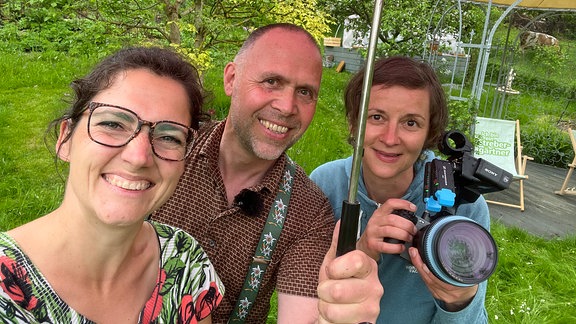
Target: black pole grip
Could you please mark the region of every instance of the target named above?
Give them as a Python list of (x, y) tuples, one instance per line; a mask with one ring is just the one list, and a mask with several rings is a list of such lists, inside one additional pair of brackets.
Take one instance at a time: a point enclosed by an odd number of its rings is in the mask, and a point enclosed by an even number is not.
[(358, 232), (358, 223), (360, 212), (360, 203), (351, 203), (347, 201), (343, 201), (342, 208), (341, 224), (340, 224), (338, 240), (337, 251), (337, 256), (340, 256), (349, 252), (355, 250)]

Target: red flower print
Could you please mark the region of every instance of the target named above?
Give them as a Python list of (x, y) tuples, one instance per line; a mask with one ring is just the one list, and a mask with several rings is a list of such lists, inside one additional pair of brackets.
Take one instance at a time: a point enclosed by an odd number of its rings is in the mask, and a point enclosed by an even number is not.
[(206, 318), (220, 302), (223, 298), (222, 294), (218, 290), (218, 288), (215, 282), (211, 282), (208, 290), (202, 291), (198, 297), (196, 305), (196, 318), (199, 320)]
[(142, 323), (152, 323), (159, 315), (162, 308), (162, 304), (163, 302), (162, 297), (159, 293), (164, 285), (166, 278), (166, 273), (164, 269), (160, 269), (160, 277), (150, 299), (146, 303), (142, 314)]
[(2, 256), (0, 259), (0, 285), (5, 292), (19, 305), (28, 310), (33, 310), (38, 304), (38, 299), (31, 294), (30, 279), (25, 269), (17, 264), (14, 260), (6, 256)]
[(191, 295), (184, 295), (182, 298), (180, 308), (179, 310), (178, 323), (189, 324), (196, 324), (197, 322), (196, 318), (195, 313), (193, 298)]

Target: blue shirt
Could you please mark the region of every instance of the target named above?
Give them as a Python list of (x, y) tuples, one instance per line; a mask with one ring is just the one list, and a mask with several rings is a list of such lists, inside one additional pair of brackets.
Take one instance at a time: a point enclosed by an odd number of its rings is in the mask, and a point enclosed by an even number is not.
[[(487, 323), (487, 313), (484, 305), (487, 281), (480, 283), (476, 295), (468, 306), (457, 312), (448, 312), (442, 308), (443, 303), (433, 297), (413, 265), (397, 255), (381, 254), (378, 263), (379, 278), (384, 288), (384, 294), (380, 302), (380, 313), (377, 323), (483, 323)], [(341, 218), (342, 202), (347, 201), (352, 164), (352, 157), (348, 158), (332, 161), (321, 165), (311, 173), (310, 178), (322, 189), (329, 199), (334, 210), (336, 219)], [(421, 216), (425, 209), (425, 205), (423, 201), (424, 164), (435, 158), (433, 151), (424, 151), (424, 158), (417, 161), (414, 166), (414, 179), (402, 198), (411, 202), (418, 207), (416, 214)], [(485, 199), (481, 196), (473, 203), (463, 204), (458, 207), (455, 214), (470, 218), (489, 230), (490, 224), (489, 211)], [(361, 170), (359, 181), (357, 199), (360, 204), (361, 216), (359, 224), (361, 233), (365, 231), (369, 218), (380, 205), (368, 197)]]

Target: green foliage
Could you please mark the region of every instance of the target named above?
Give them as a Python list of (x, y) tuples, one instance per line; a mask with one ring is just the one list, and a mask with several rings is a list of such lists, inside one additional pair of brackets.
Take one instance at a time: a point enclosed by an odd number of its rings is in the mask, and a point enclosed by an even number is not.
[[(556, 11), (548, 15), (548, 13), (544, 19), (538, 19), (535, 26), (533, 28), (550, 35), (556, 35), (561, 34), (565, 37), (574, 40), (576, 39), (576, 15), (569, 11)], [(534, 10), (529, 10), (517, 8), (515, 11), (518, 16), (526, 18), (522, 20), (524, 23), (537, 17), (542, 15), (542, 11)], [(521, 24), (516, 24), (516, 27), (525, 27)]]
[(233, 58), (226, 60), (220, 61), (220, 64), (208, 70), (204, 75), (204, 79), (207, 90), (211, 93), (207, 99), (206, 110), (215, 120), (222, 120), (227, 116), (230, 103), (230, 98), (225, 94), (223, 86), (223, 70), (226, 62)]
[(551, 46), (538, 46), (533, 49), (527, 49), (527, 56), (534, 62), (538, 63), (534, 65), (538, 68), (538, 72), (544, 72), (556, 71), (560, 69), (565, 67), (566, 56), (559, 48)]
[[(3, 26), (0, 30), (0, 45), (4, 49), (20, 52), (36, 52), (51, 51), (66, 52), (72, 55), (81, 55), (85, 53), (97, 53), (102, 52), (107, 53), (121, 46), (128, 38), (120, 32), (116, 26), (106, 24), (98, 21), (85, 19), (74, 12), (80, 9), (75, 1), (47, 1), (43, 0), (33, 1), (16, 0), (2, 7), (2, 22)], [(107, 37), (114, 33), (116, 37)]]
[(302, 26), (315, 37), (320, 44), (324, 36), (325, 35), (330, 32), (329, 24), (333, 23), (329, 14), (318, 5), (319, 0), (309, 0), (305, 1), (299, 0), (286, 0), (284, 1), (278, 1), (271, 10), (268, 16), (270, 23), (275, 22), (290, 22)]
[(234, 52), (251, 30), (262, 25), (275, 22), (292, 22), (305, 28), (319, 40), (329, 31), (330, 17), (315, 1), (292, 0), (282, 1), (232, 1), (222, 2), (206, 1), (136, 0), (130, 1), (108, 0), (97, 1), (87, 0), (76, 1), (70, 0), (14, 0), (6, 4), (0, 3), (1, 22), (0, 35), (0, 49), (18, 52), (39, 52), (52, 51), (65, 52), (71, 55), (81, 55), (85, 53), (98, 53), (103, 56), (123, 46), (129, 45), (154, 44), (162, 46), (173, 46), (190, 59), (200, 71), (205, 71), (213, 64), (211, 57), (214, 50), (226, 51), (230, 46)]
[[(563, 40), (563, 45), (560, 50), (555, 47), (545, 46), (541, 46), (534, 49), (526, 49), (524, 53), (519, 53), (517, 60), (514, 64), (516, 75), (514, 83), (523, 85), (533, 93), (534, 92), (546, 94), (551, 92), (569, 98), (576, 89), (576, 76), (572, 72), (576, 67), (576, 60), (572, 59), (576, 56), (576, 43), (567, 40)], [(497, 62), (492, 61), (490, 67), (491, 69)]]
[(449, 100), (448, 104), (449, 114), (449, 120), (447, 130), (458, 130), (462, 132), (471, 140), (472, 138), (470, 135), (471, 126), (473, 125), (478, 112), (478, 108), (476, 104), (472, 101)]
[(209, 51), (200, 51), (194, 48), (187, 48), (182, 46), (178, 44), (173, 44), (169, 45), (177, 52), (178, 52), (187, 58), (189, 62), (191, 62), (199, 71), (203, 72), (209, 69), (212, 65), (212, 58)]
[(524, 87), (529, 88), (532, 93), (548, 94), (552, 88), (557, 94), (569, 93), (571, 85), (565, 81), (549, 78), (550, 73), (541, 72), (541, 74), (534, 73), (535, 69), (540, 69), (540, 67), (531, 65), (527, 66), (519, 66), (516, 70), (516, 76), (514, 80), (515, 83), (524, 85)]
[[(392, 0), (384, 3), (378, 36), (380, 43), (378, 47), (378, 56), (389, 56), (401, 53), (408, 55), (412, 55), (421, 54), (426, 32), (426, 22), (429, 20), (427, 16), (431, 11), (433, 2), (429, 0), (422, 1), (418, 0)], [(353, 14), (358, 15), (358, 19), (354, 19), (350, 20), (350, 25), (354, 30), (358, 31), (358, 36), (369, 34), (369, 28), (372, 24), (374, 5), (374, 1), (352, 0), (344, 1), (323, 1), (326, 7), (331, 9), (331, 14), (343, 28), (343, 24), (346, 18)]]
[(573, 161), (574, 156), (574, 152), (567, 132), (561, 130), (556, 127), (554, 122), (549, 120), (544, 120), (540, 122), (528, 124), (522, 127), (522, 134), (523, 154), (533, 157), (535, 162), (564, 168)]
[[(425, 47), (429, 42), (429, 33), (438, 33), (440, 29), (444, 32), (453, 33), (457, 31), (459, 15), (453, 2), (449, 1), (443, 3), (432, 0), (393, 0), (384, 2), (379, 27), (377, 53), (377, 57), (386, 57), (394, 55), (405, 55), (412, 56), (421, 55)], [(350, 26), (358, 32), (358, 38), (369, 33), (369, 29), (372, 23), (374, 8), (374, 1), (362, 0), (345, 0), (343, 1), (319, 1), (319, 3), (330, 9), (330, 13), (336, 22), (337, 27), (332, 29), (343, 29), (344, 22), (351, 14), (359, 17), (350, 21)], [(469, 35), (470, 30), (475, 30), (477, 35), (482, 28), (484, 13), (478, 6), (464, 3), (462, 17), (463, 23), (462, 36)], [(428, 22), (432, 22), (432, 26), (428, 26)], [(436, 6), (439, 2), (440, 6)]]

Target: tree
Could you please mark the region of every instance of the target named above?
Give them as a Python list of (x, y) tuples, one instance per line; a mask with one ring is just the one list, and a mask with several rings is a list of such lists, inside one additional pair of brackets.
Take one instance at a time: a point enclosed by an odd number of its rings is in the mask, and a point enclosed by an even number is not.
[[(423, 46), (427, 46), (427, 39), (429, 33), (433, 32), (434, 25), (429, 26), (429, 22), (437, 23), (443, 16), (443, 32), (454, 32), (458, 24), (458, 13), (454, 6), (454, 0), (439, 1), (431, 0), (388, 0), (384, 2), (378, 35), (379, 42), (378, 49), (378, 56), (388, 56), (398, 54), (414, 56), (423, 53)], [(341, 0), (336, 2), (323, 1), (319, 4), (330, 8), (329, 12), (339, 24), (343, 24), (346, 18), (352, 15), (358, 15), (357, 19), (352, 19), (350, 27), (358, 31), (360, 35), (369, 33), (373, 18), (374, 1), (362, 0)], [(469, 4), (463, 4), (465, 13), (463, 17), (464, 28), (463, 34), (471, 29), (481, 30), (483, 13)]]
[(147, 42), (154, 44), (171, 45), (187, 55), (201, 71), (210, 66), (213, 51), (236, 50), (252, 29), (273, 22), (290, 22), (300, 25), (309, 31), (319, 40), (329, 31), (330, 16), (317, 4), (317, 0), (244, 0), (130, 0), (13, 0), (8, 4), (0, 1), (3, 25), (9, 24), (11, 28), (0, 30), (0, 40), (13, 40), (27, 43), (24, 50), (40, 51), (50, 49), (80, 53), (94, 50), (108, 52), (123, 45)]

